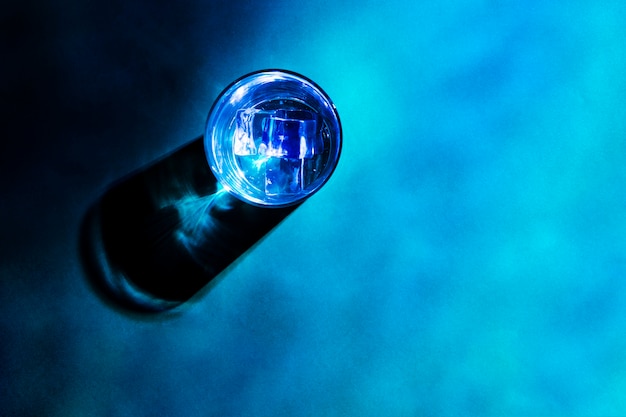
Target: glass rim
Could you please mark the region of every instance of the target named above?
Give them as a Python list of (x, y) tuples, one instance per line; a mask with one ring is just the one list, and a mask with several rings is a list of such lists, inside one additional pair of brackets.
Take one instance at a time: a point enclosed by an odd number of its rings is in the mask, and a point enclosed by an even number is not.
[[(341, 121), (335, 105), (326, 92), (316, 83), (307, 77), (293, 71), (281, 69), (264, 69), (247, 73), (227, 85), (217, 97), (210, 110), (206, 122), (204, 138), (206, 156), (211, 170), (226, 191), (244, 202), (263, 207), (283, 207), (296, 204), (308, 198), (318, 191), (330, 178), (336, 169), (342, 150), (343, 135)], [(245, 174), (237, 164), (232, 147), (234, 142), (230, 135), (222, 136), (231, 131), (237, 112), (272, 101), (273, 100), (291, 100), (302, 104), (322, 116), (323, 121), (331, 132), (330, 146), (327, 164), (322, 167), (319, 175), (305, 189), (293, 194), (268, 195), (248, 181)], [(262, 95), (254, 95), (261, 86), (274, 83), (268, 88), (270, 92), (270, 99)], [(303, 88), (280, 90), (281, 84), (289, 86), (294, 83), (301, 83)], [(264, 75), (270, 78), (269, 82), (263, 83)], [(246, 88), (246, 84), (252, 83), (251, 88)]]

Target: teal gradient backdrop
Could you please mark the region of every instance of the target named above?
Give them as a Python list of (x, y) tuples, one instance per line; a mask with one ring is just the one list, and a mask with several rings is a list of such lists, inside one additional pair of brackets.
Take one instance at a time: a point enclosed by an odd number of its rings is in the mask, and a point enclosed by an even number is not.
[[(63, 8), (52, 3), (28, 13), (14, 5), (4, 17), (18, 28), (4, 31), (9, 46), (30, 28), (44, 34), (13, 50), (3, 89), (15, 82), (32, 87), (10, 106), (16, 140), (3, 146), (0, 255), (1, 392), (0, 415), (95, 416), (612, 416), (626, 416), (626, 20), (626, 3), (619, 1), (420, 1), (243, 2), (184, 1), (170, 4), (78, 3)], [(111, 182), (201, 135), (209, 108), (221, 90), (237, 77), (262, 68), (282, 68), (301, 73), (318, 83), (335, 102), (342, 120), (344, 139), (342, 158), (331, 180), (226, 274), (173, 317), (142, 319), (126, 316), (102, 302), (85, 282), (77, 254), (79, 220), (87, 207)]]

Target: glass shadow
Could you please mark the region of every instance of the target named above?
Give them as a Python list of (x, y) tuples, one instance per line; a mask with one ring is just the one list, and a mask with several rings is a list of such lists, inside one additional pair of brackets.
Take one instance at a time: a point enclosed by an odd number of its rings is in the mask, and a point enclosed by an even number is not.
[(116, 182), (90, 207), (83, 220), (80, 237), (81, 258), (88, 279), (97, 293), (114, 305), (133, 312), (166, 312), (189, 300), (291, 213), (299, 204), (281, 208), (266, 208), (254, 206), (239, 200), (223, 190), (210, 169), (205, 154), (202, 136), (152, 164)]

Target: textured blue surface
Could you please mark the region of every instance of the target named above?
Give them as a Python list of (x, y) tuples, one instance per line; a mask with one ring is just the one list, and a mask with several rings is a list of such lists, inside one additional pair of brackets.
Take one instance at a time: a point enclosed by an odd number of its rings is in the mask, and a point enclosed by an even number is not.
[[(0, 266), (0, 415), (104, 416), (626, 416), (626, 3), (619, 1), (420, 1), (294, 3), (172, 2), (167, 3), (87, 2), (27, 10), (17, 5), (5, 8), (5, 46), (32, 29), (44, 34), (10, 50), (4, 84), (23, 86), (10, 117), (16, 140), (2, 143)], [(208, 110), (220, 90), (237, 77), (260, 68), (287, 68), (319, 82), (337, 105), (344, 129), (344, 147), (339, 167), (327, 185), (286, 220), (249, 255), (175, 317), (150, 320), (131, 318), (102, 303), (86, 285), (77, 254), (79, 221), (87, 207), (112, 181), (200, 135)]]

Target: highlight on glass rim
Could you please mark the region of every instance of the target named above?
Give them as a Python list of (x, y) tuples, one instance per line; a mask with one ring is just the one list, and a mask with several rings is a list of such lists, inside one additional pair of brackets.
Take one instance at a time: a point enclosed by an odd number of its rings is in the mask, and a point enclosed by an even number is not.
[(317, 84), (300, 74), (283, 70), (262, 70), (244, 76), (235, 81), (222, 92), (211, 109), (207, 122), (205, 136), (205, 149), (211, 169), (224, 188), (234, 196), (253, 205), (267, 207), (283, 207), (301, 202), (320, 189), (327, 181), (335, 169), (341, 152), (342, 132), (338, 113), (330, 98)]

